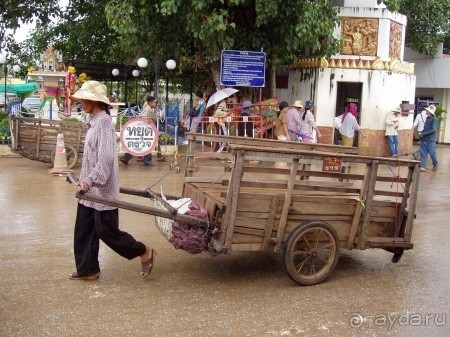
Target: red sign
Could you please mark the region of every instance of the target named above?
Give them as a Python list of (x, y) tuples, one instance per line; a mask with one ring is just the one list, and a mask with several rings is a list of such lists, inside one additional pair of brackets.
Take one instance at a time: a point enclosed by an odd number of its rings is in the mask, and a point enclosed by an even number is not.
[(323, 164), (322, 171), (329, 172), (340, 172), (341, 170), (341, 159), (336, 157), (324, 157), (323, 160)]
[(130, 119), (121, 129), (120, 134), (120, 139), (123, 149), (127, 152), (133, 155), (140, 156), (146, 155), (152, 152), (158, 143), (158, 131), (151, 119), (139, 117)]

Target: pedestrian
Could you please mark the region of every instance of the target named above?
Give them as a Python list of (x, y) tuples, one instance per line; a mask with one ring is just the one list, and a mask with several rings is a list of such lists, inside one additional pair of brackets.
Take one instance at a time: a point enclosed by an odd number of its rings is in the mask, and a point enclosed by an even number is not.
[(315, 123), (314, 116), (312, 110), (314, 106), (313, 101), (307, 100), (305, 103), (305, 109), (301, 117), (301, 122), (299, 126), (299, 131), (301, 139), (302, 137), (302, 142), (306, 143), (310, 143), (314, 141), (313, 132), (315, 129), (317, 136), (317, 138), (321, 138), (321, 134)]
[(301, 123), (301, 119), (300, 114), (303, 110), (304, 106), (303, 101), (299, 100), (296, 100), (293, 105), (293, 107), (288, 110), (287, 113), (287, 124), (289, 135), (290, 140), (294, 141), (298, 141), (300, 140), (299, 135), (299, 126)]
[[(151, 120), (156, 125), (157, 120), (156, 109), (158, 101), (152, 96), (148, 96), (144, 105), (143, 110), (140, 116), (144, 117)], [(138, 161), (141, 161), (144, 166), (153, 166), (152, 158), (153, 159), (152, 153), (143, 156), (142, 159), (138, 159)], [(129, 153), (125, 153), (125, 155), (119, 159), (123, 164), (128, 165), (130, 160), (133, 158), (133, 155)], [(165, 159), (162, 155), (160, 146), (158, 143), (157, 154), (157, 161), (165, 161)]]
[(398, 130), (400, 123), (400, 118), (401, 110), (398, 106), (397, 108), (391, 110), (386, 119), (386, 129), (385, 134), (387, 138), (390, 152), (392, 157), (398, 157), (399, 153), (399, 147)]
[[(252, 104), (250, 100), (244, 100), (242, 105), (241, 108), (239, 116), (243, 118), (238, 119), (238, 136), (254, 137), (253, 136), (253, 122), (252, 122), (250, 117), (251, 115), (250, 108)], [(243, 121), (246, 117), (247, 121)]]
[(357, 109), (357, 105), (354, 103), (349, 103), (342, 117), (342, 122), (339, 131), (341, 135), (342, 141), (342, 145), (352, 147), (354, 141), (355, 131), (359, 131), (360, 127), (357, 120), (358, 116)]
[(285, 141), (289, 140), (289, 133), (287, 125), (287, 113), (289, 106), (287, 102), (283, 101), (279, 103), (279, 111), (277, 114), (277, 118), (275, 122), (275, 134), (278, 140)]
[(439, 165), (436, 153), (436, 141), (438, 126), (438, 121), (435, 115), (436, 106), (431, 105), (425, 109), (427, 116), (423, 130), (419, 133), (420, 141), (420, 151), (421, 171), (426, 171), (426, 166), (428, 154), (431, 157), (433, 165), (433, 171), (437, 170)]
[(109, 96), (109, 99), (111, 103), (113, 103), (117, 102), (117, 97), (116, 93), (112, 92), (111, 92)]
[[(422, 110), (421, 113), (417, 114), (414, 121), (413, 125), (413, 129), (416, 128), (417, 128), (417, 132), (419, 133), (423, 131), (424, 125), (427, 118), (427, 115), (426, 110)], [(412, 154), (412, 155), (415, 160), (419, 160), (420, 154), (420, 141), (419, 144), (419, 148), (415, 151)]]
[[(217, 103), (216, 108), (214, 112), (214, 120), (215, 120), (217, 124), (218, 134), (221, 135), (228, 136), (228, 128), (227, 128), (224, 120), (228, 116), (229, 112), (227, 106), (227, 99), (223, 99)], [(217, 151), (215, 151), (219, 153), (222, 152), (226, 145), (226, 143), (221, 143)]]
[(191, 124), (190, 131), (193, 132), (198, 132), (198, 127), (201, 122), (204, 115), (205, 107), (206, 105), (204, 99), (204, 93), (200, 91), (197, 91), (195, 95), (196, 95), (196, 98), (194, 102), (193, 109), (192, 109), (190, 114), (189, 115), (191, 118)]
[[(114, 125), (108, 112), (111, 107), (107, 94), (107, 89), (105, 85), (96, 81), (86, 81), (76, 93), (71, 96), (72, 100), (81, 102), (85, 111), (90, 117), (89, 127), (86, 133), (82, 164), (79, 180), (76, 185), (78, 190), (91, 195), (116, 200), (119, 196), (119, 177), (117, 155), (117, 145)], [(98, 279), (100, 275), (100, 267), (98, 258), (99, 250), (99, 240), (101, 240), (118, 254), (130, 260), (139, 256), (141, 260), (141, 275), (147, 277), (152, 269), (155, 255), (155, 251), (151, 248), (136, 240), (129, 234), (119, 229), (119, 214), (117, 208), (103, 204), (79, 199), (78, 204), (74, 234), (74, 251), (76, 267), (76, 271), (68, 277), (73, 280), (91, 280)]]

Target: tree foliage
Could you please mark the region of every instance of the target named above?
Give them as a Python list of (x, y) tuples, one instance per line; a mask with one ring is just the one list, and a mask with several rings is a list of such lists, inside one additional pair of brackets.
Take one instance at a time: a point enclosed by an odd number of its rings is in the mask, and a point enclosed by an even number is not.
[[(331, 54), (336, 51), (337, 41), (331, 36), (337, 21), (336, 9), (330, 0), (230, 0), (226, 1), (192, 0), (187, 2), (178, 0), (148, 1), (130, 0), (125, 3), (120, 0), (111, 0), (106, 8), (107, 17), (110, 25), (131, 47), (140, 43), (144, 51), (161, 59), (175, 57), (179, 62), (178, 72), (210, 71), (218, 86), (218, 68), (221, 50), (226, 49), (251, 50), (264, 50), (270, 64), (288, 63), (295, 57), (302, 56), (308, 50), (314, 54)], [(141, 41), (146, 41), (145, 47)]]
[[(21, 24), (30, 22), (34, 20), (43, 25), (48, 23), (59, 14), (58, 0), (2, 0), (0, 3), (0, 11), (2, 14), (0, 17), (0, 49), (7, 49), (6, 46), (14, 42), (13, 39), (13, 35), (17, 28), (19, 28)], [(7, 30), (11, 30), (12, 34), (6, 34)]]
[(57, 49), (63, 53), (65, 60), (73, 59), (90, 60), (102, 62), (112, 62), (116, 61), (121, 48), (115, 42), (118, 38), (117, 34), (108, 27), (104, 10), (106, 4), (106, 0), (71, 0), (66, 9), (62, 12), (59, 20), (55, 23), (48, 25), (38, 25), (35, 31), (32, 35), (33, 45), (33, 52), (38, 54), (49, 45), (53, 45)]
[[(308, 55), (331, 55), (337, 51), (339, 41), (333, 38), (333, 31), (338, 23), (337, 10), (332, 0), (163, 0), (72, 0), (64, 12), (60, 14), (56, 0), (3, 0), (0, 6), (4, 14), (0, 19), (0, 43), (6, 45), (5, 28), (14, 30), (23, 22), (28, 22), (36, 16), (37, 26), (30, 40), (18, 45), (9, 40), (7, 46), (23, 65), (27, 65), (41, 53), (50, 43), (63, 53), (65, 59), (81, 59), (89, 61), (119, 62), (130, 65), (143, 56), (150, 60), (151, 65), (163, 72), (165, 59), (174, 58), (177, 62), (177, 74), (180, 81), (191, 81), (192, 77), (203, 86), (217, 86), (220, 52), (224, 49), (266, 51), (269, 70), (281, 64), (290, 64), (294, 58)], [(398, 10), (408, 18), (406, 37), (407, 45), (413, 49), (432, 56), (438, 42), (448, 39), (450, 2), (446, 0), (377, 0), (384, 3), (392, 12)], [(59, 20), (52, 23), (51, 18), (58, 13)], [(210, 80), (203, 83), (201, 77)]]
[(436, 52), (438, 43), (444, 42), (450, 33), (450, 0), (402, 0), (400, 10), (401, 13), (407, 16), (408, 20), (406, 34), (406, 45), (412, 49), (417, 51), (430, 57), (434, 56)]

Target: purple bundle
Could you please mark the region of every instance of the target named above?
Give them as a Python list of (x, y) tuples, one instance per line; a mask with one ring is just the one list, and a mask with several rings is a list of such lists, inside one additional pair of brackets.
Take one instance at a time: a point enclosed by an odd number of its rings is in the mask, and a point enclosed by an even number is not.
[[(211, 228), (204, 226), (198, 226), (176, 221), (174, 221), (172, 225), (172, 235), (169, 241), (175, 248), (184, 250), (192, 254), (196, 254), (200, 253), (208, 247), (208, 243), (213, 234), (213, 230)], [(191, 201), (186, 212), (183, 214), (204, 219), (208, 219), (208, 215), (206, 210), (194, 201)]]

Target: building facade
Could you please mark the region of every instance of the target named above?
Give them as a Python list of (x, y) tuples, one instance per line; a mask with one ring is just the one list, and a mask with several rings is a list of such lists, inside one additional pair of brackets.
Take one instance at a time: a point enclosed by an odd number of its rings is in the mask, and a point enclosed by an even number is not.
[(401, 155), (411, 153), (413, 133), (412, 127), (414, 111), (415, 84), (414, 63), (403, 62), (406, 25), (406, 17), (398, 13), (389, 12), (383, 5), (377, 5), (377, 0), (354, 1), (344, 0), (336, 2), (339, 6), (340, 25), (335, 29), (334, 36), (342, 40), (339, 53), (328, 59), (321, 57), (297, 59), (288, 72), (287, 88), (279, 89), (277, 93), (280, 100), (291, 102), (297, 99), (312, 99), (316, 106), (316, 122), (322, 133), (321, 143), (336, 143), (338, 131), (333, 128), (333, 121), (335, 116), (342, 114), (347, 104), (353, 101), (358, 106), (360, 130), (353, 145), (359, 148), (359, 153), (364, 155), (385, 156), (390, 155), (385, 134), (385, 119), (393, 108), (401, 106), (403, 111), (399, 131)]

